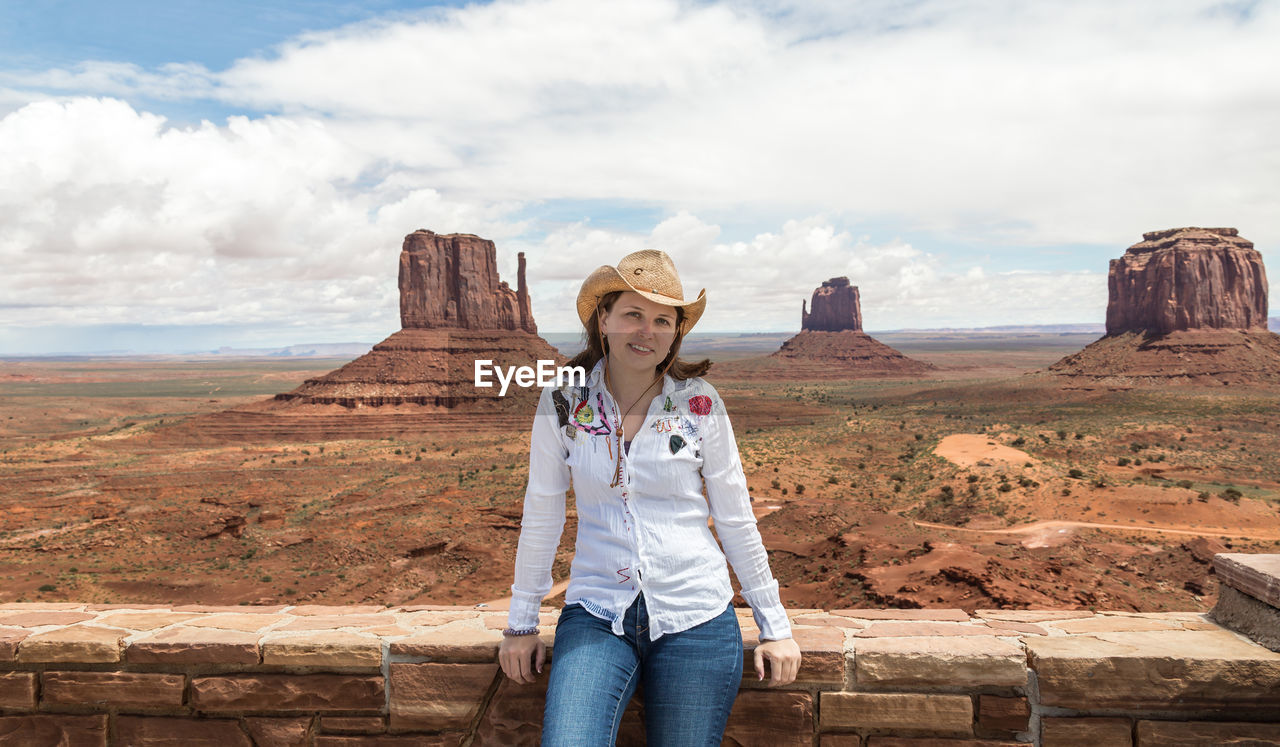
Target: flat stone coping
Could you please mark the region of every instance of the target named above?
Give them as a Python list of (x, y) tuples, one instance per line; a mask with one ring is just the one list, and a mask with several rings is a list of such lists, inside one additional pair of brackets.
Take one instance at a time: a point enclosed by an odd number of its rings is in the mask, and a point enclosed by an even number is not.
[(1273, 607), (1280, 608), (1280, 554), (1257, 554), (1226, 553), (1214, 555), (1214, 570), (1222, 583), (1231, 587)]
[[(44, 663), (79, 664), (128, 663), (376, 670), (388, 655), (394, 660), (494, 661), (506, 622), (506, 610), (465, 606), (233, 606), (42, 603), (0, 603), (0, 669), (17, 669)], [(1070, 651), (1097, 646), (1116, 654), (1116, 642), (1133, 635), (1146, 643), (1168, 637), (1172, 648), (1198, 639), (1196, 631), (1237, 638), (1241, 650), (1258, 649), (1260, 659), (1278, 656), (1194, 612), (1151, 613), (1095, 612), (1084, 610), (979, 610), (972, 614), (953, 609), (851, 609), (838, 610), (790, 609), (789, 613), (797, 641), (815, 668), (825, 661), (828, 674), (817, 678), (838, 686), (846, 656), (865, 655), (858, 675), (887, 684), (913, 681), (914, 675), (897, 667), (903, 656), (922, 656), (941, 661), (961, 680), (980, 658), (996, 665), (981, 668), (1003, 685), (1017, 686), (1029, 652), (1052, 656), (1048, 641), (1075, 642)], [(748, 609), (738, 609), (745, 647), (754, 648), (759, 634)], [(542, 638), (551, 646), (558, 610), (542, 608)]]

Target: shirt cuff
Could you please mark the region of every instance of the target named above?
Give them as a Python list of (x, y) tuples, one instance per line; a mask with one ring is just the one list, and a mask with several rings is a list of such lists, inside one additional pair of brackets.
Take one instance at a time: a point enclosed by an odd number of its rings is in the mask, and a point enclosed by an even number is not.
[(792, 634), (790, 623), (780, 599), (778, 581), (772, 580), (768, 585), (749, 590), (743, 590), (742, 595), (752, 609), (754, 619), (760, 631), (760, 640), (773, 640), (791, 638)]
[(522, 630), (537, 627), (539, 622), (539, 615), (542, 596), (518, 591), (513, 587), (512, 596), (508, 617), (508, 627), (515, 630)]

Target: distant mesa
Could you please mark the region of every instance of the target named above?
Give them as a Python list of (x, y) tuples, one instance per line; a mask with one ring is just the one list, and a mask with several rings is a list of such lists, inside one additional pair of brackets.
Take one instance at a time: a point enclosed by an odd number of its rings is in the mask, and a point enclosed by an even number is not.
[(1106, 336), (1051, 366), (1050, 371), (1082, 385), (1118, 385), (1152, 383), (1223, 384), (1280, 383), (1280, 336), (1267, 330), (1268, 288), (1262, 256), (1235, 228), (1188, 227), (1145, 233), (1142, 240), (1110, 263)]
[(915, 376), (934, 370), (935, 366), (908, 357), (863, 332), (859, 289), (846, 277), (836, 277), (823, 282), (813, 293), (807, 307), (802, 300), (801, 332), (784, 342), (780, 349), (766, 358), (727, 362), (716, 366), (714, 372), (730, 378), (844, 379), (866, 377)]
[(335, 405), (352, 408), (410, 405), (446, 409), (519, 410), (535, 399), (538, 391), (512, 386), (505, 397), (499, 398), (497, 388), (486, 389), (474, 387), (475, 359), (488, 359), (501, 366), (532, 366), (540, 359), (563, 361), (564, 357), (536, 333), (525, 276), (526, 264), (523, 252), (518, 255), (518, 286), (514, 292), (497, 275), (495, 242), (467, 234), (439, 235), (425, 229), (406, 235), (399, 260), (400, 313), (402, 329), (378, 344), (367, 354), (326, 375), (308, 381), (291, 392), (276, 395), (275, 402), (288, 404)]
[(368, 353), (335, 370), (266, 401), (254, 403), (188, 421), (200, 436), (232, 439), (257, 438), (375, 437), (439, 427), (441, 415), (459, 414), (459, 427), (476, 426), (475, 416), (517, 417), (522, 424), (531, 414), (540, 390), (512, 385), (502, 398), (497, 387), (477, 388), (474, 384), (476, 359), (490, 359), (496, 367), (533, 366), (542, 359), (563, 363), (566, 359), (537, 334), (526, 281), (526, 261), (519, 253), (517, 287), (514, 291), (497, 276), (495, 243), (470, 234), (441, 234), (419, 229), (404, 238), (399, 263), (400, 312), (402, 329), (376, 345)]
[(823, 282), (813, 293), (811, 301), (813, 311), (809, 312), (802, 300), (802, 330), (837, 332), (849, 330), (854, 331), (862, 331), (862, 323), (858, 288), (851, 285), (848, 277), (837, 277)]

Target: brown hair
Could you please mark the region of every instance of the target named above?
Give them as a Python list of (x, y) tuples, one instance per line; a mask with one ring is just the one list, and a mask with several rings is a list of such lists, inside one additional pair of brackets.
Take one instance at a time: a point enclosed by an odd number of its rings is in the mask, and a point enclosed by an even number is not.
[[(610, 310), (623, 291), (615, 291), (603, 295), (584, 326), (584, 349), (570, 360), (567, 365), (571, 367), (580, 366), (589, 371), (605, 356), (604, 342), (600, 334), (598, 321), (599, 309)], [(708, 358), (693, 363), (679, 359), (678, 355), (684, 335), (682, 325), (685, 313), (681, 307), (675, 307), (677, 319), (676, 324), (677, 332), (669, 353), (655, 368), (655, 375), (666, 369), (666, 373), (676, 380), (684, 380), (705, 375), (713, 363)]]

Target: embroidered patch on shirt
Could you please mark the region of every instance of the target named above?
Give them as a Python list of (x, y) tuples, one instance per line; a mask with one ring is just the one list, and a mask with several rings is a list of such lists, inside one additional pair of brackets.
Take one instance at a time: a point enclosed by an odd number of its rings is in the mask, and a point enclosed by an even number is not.
[(679, 452), (686, 444), (685, 440), (679, 434), (673, 434), (669, 440), (669, 449), (673, 455)]
[(679, 417), (668, 417), (655, 420), (652, 426), (657, 434), (677, 432), (681, 426)]
[(551, 397), (557, 414), (559, 425), (563, 427), (569, 424), (570, 407), (568, 401), (560, 391), (553, 391)]
[(690, 411), (695, 415), (704, 416), (710, 414), (712, 407), (712, 402), (711, 398), (705, 395), (697, 395), (690, 398), (688, 403)]

